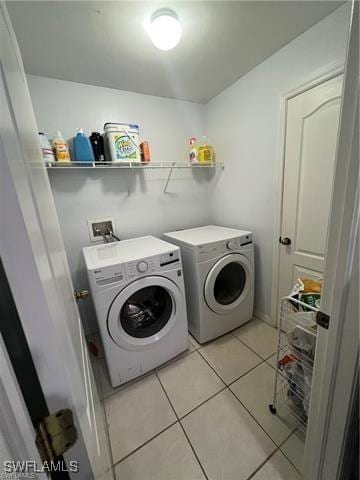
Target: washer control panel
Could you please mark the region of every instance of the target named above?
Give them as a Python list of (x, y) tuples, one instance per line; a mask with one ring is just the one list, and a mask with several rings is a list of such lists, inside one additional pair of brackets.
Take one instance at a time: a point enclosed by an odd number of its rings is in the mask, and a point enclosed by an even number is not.
[(137, 264), (137, 268), (138, 272), (143, 273), (145, 273), (148, 269), (149, 267), (147, 262), (145, 261), (139, 261)]
[(110, 285), (127, 281), (143, 276), (147, 276), (153, 274), (157, 274), (163, 271), (170, 270), (174, 268), (179, 268), (180, 264), (180, 256), (179, 249), (160, 255), (139, 259), (122, 264), (108, 266), (93, 270), (92, 272), (96, 285), (101, 286)]

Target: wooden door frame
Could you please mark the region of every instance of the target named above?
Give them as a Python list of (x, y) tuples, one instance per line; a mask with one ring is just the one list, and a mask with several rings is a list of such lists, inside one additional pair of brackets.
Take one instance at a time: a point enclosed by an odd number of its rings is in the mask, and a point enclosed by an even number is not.
[(279, 286), (280, 264), (280, 249), (279, 238), (281, 234), (282, 218), (284, 179), (286, 136), (287, 111), (288, 101), (292, 98), (305, 92), (323, 83), (344, 73), (344, 64), (339, 64), (339, 62), (333, 62), (311, 73), (306, 80), (294, 88), (285, 92), (280, 95), (279, 129), (277, 161), (275, 170), (276, 174), (276, 197), (274, 223), (273, 246), (271, 303), (271, 309), (270, 322), (275, 328), (278, 324), (278, 298)]

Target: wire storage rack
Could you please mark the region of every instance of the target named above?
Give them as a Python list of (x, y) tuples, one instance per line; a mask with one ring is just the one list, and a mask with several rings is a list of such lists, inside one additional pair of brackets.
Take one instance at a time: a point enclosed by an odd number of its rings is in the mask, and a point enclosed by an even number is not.
[(273, 402), (269, 406), (271, 413), (276, 414), (285, 412), (293, 419), (297, 426), (306, 429), (310, 400), (317, 335), (316, 315), (319, 310), (289, 295), (281, 300), (277, 355)]

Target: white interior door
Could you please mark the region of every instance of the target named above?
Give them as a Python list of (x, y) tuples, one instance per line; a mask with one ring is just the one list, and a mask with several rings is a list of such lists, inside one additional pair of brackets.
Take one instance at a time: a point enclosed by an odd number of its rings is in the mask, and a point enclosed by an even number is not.
[(333, 182), (337, 136), (340, 110), (343, 75), (339, 75), (288, 100), (287, 112), (283, 197), (282, 208), (282, 217), (279, 278), (279, 300), (290, 292), (298, 277), (316, 278), (322, 275), (323, 269)]
[(53, 198), (39, 145), (37, 129), (20, 54), (5, 5), (0, 2), (0, 91), (1, 99), (0, 168), (0, 208), (1, 222), (0, 253), (9, 282), (45, 397), (50, 411), (68, 407), (73, 410), (79, 435), (78, 441), (64, 457), (69, 460), (79, 460), (81, 473), (76, 475), (77, 479), (112, 478), (109, 449), (107, 440), (103, 410), (98, 397), (89, 359), (88, 351), (78, 310), (73, 293), (73, 288)]

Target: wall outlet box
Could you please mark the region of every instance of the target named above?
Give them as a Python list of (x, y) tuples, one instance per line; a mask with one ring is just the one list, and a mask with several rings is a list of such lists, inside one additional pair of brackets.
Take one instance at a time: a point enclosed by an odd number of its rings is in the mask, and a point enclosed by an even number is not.
[(91, 219), (87, 221), (88, 225), (90, 240), (92, 242), (98, 242), (103, 240), (103, 235), (108, 235), (108, 232), (111, 231), (116, 235), (114, 219), (110, 217), (105, 217), (103, 218)]

